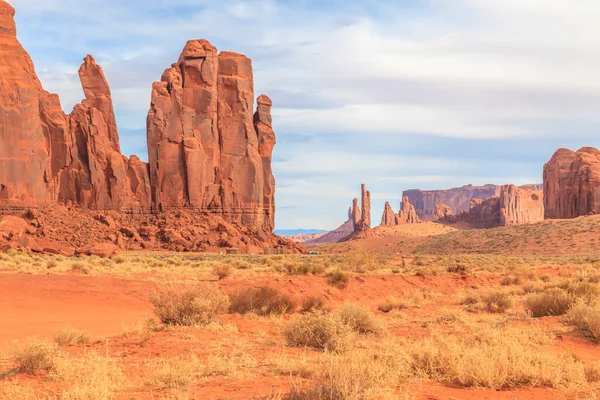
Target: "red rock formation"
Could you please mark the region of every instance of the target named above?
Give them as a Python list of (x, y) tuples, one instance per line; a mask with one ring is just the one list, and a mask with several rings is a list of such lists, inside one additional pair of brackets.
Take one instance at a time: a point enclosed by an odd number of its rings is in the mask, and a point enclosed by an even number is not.
[[(0, 170), (0, 199), (6, 202), (33, 203), (43, 203), (53, 200), (56, 182), (52, 175), (52, 164), (57, 168), (62, 160), (53, 161), (50, 153), (49, 136), (58, 135), (61, 142), (65, 141), (65, 132), (58, 132), (66, 124), (56, 97), (44, 91), (37, 76), (31, 59), (16, 38), (16, 26), (13, 19), (15, 11), (7, 2), (0, 0), (0, 159), (2, 163)], [(58, 113), (57, 126), (50, 125), (56, 118)]]
[[(434, 190), (430, 191), (414, 190), (407, 190), (403, 192), (403, 196), (408, 196), (411, 203), (415, 206), (417, 213), (422, 220), (434, 220), (436, 215), (436, 207), (439, 203), (447, 205), (453, 209), (455, 213), (459, 214), (470, 209), (470, 200), (473, 198), (479, 198), (485, 200), (494, 195), (500, 195), (501, 186), (493, 185), (476, 186), (470, 185), (466, 185), (462, 187), (445, 190)], [(542, 190), (542, 185), (525, 185), (520, 188), (534, 190)]]
[(409, 201), (408, 197), (404, 196), (401, 206), (401, 209), (398, 214), (395, 214), (389, 202), (386, 202), (382, 219), (381, 226), (394, 226), (406, 224), (412, 224), (421, 222), (419, 218), (413, 205)]
[(370, 192), (366, 190), (366, 185), (362, 183), (361, 188), (361, 202), (362, 224), (362, 230), (366, 230), (371, 228), (371, 199)]
[(253, 115), (254, 92), (251, 59), (237, 53), (223, 52), (217, 56), (217, 49), (205, 40), (194, 40), (187, 43), (177, 64), (166, 70), (161, 81), (154, 84), (151, 109), (148, 116), (148, 139), (150, 174), (153, 191), (153, 202), (158, 210), (186, 207), (221, 214), (228, 220), (245, 226), (272, 231), (274, 224), (274, 180), (270, 165), (275, 138), (270, 117), (271, 100), (266, 96), (259, 96), (257, 112)]
[(414, 206), (410, 202), (408, 196), (403, 196), (402, 202), (402, 206), (401, 210), (398, 215), (398, 224), (416, 224), (421, 222), (417, 214)]
[(559, 149), (544, 166), (544, 194), (545, 218), (554, 219), (563, 219), (594, 214), (600, 212), (600, 151), (594, 148), (586, 147), (574, 152), (567, 149)]
[(451, 207), (444, 204), (440, 204), (436, 205), (436, 211), (434, 221), (448, 221), (454, 219), (453, 212), (453, 211)]
[[(39, 225), (42, 215), (32, 221), (33, 229), (23, 241), (22, 247), (39, 242), (35, 247), (63, 254), (74, 254), (73, 246), (89, 246), (91, 238), (113, 243), (120, 248), (165, 248), (173, 250), (198, 251), (218, 247), (235, 247), (248, 250), (261, 246), (288, 247), (297, 251), (299, 247), (273, 235), (275, 204), (275, 182), (271, 168), (272, 154), (275, 143), (271, 114), (272, 101), (266, 96), (260, 96), (255, 114), (251, 59), (239, 54), (226, 52), (220, 54), (207, 40), (194, 40), (187, 43), (177, 64), (172, 65), (153, 86), (151, 107), (147, 121), (148, 133), (149, 165), (134, 156), (129, 159), (121, 154), (110, 88), (100, 67), (89, 54), (78, 72), (86, 98), (68, 116), (62, 112), (58, 96), (44, 92), (31, 60), (17, 40), (13, 7), (0, 0), (0, 203), (4, 214), (18, 212), (25, 205), (39, 208), (45, 213), (58, 212), (59, 204), (73, 205), (51, 224), (62, 224), (61, 218), (76, 218), (67, 222), (62, 230)], [(90, 221), (88, 212), (106, 211), (109, 215)], [(12, 246), (19, 246), (10, 233), (2, 236)], [(95, 230), (100, 220), (104, 235)], [(72, 246), (62, 252), (65, 243)]]
[(352, 219), (355, 233), (363, 232), (367, 231), (371, 229), (371, 213), (370, 192), (366, 190), (366, 185), (362, 183), (361, 188), (361, 203), (359, 209), (358, 199), (353, 199), (353, 205), (351, 210)]
[(351, 219), (353, 224), (353, 228), (354, 232), (356, 232), (360, 231), (362, 222), (362, 217), (361, 210), (359, 206), (359, 202), (357, 198), (353, 198), (353, 204), (351, 208)]
[(398, 225), (398, 217), (393, 210), (389, 202), (386, 202), (385, 205), (383, 214), (380, 226), (394, 226)]
[(484, 201), (480, 199), (471, 199), (469, 212), (463, 212), (454, 216), (446, 217), (445, 221), (453, 223), (458, 221), (467, 222), (471, 227), (488, 228), (502, 226), (518, 225), (539, 222), (543, 220), (544, 209), (543, 204), (543, 192), (540, 190), (533, 190), (512, 185), (505, 185), (501, 187), (500, 195), (491, 197)]
[(499, 199), (500, 215), (499, 226), (505, 226), (518, 225), (544, 221), (544, 215), (543, 192), (519, 188), (514, 185), (504, 185), (501, 190)]
[(79, 71), (79, 75), (86, 98), (83, 102), (75, 106), (69, 118), (71, 164), (68, 169), (69, 176), (62, 180), (58, 200), (62, 202), (71, 202), (84, 207), (100, 210), (150, 210), (150, 185), (147, 166), (134, 156), (131, 161), (121, 154), (110, 89), (100, 66), (98, 66), (92, 56), (87, 55)]

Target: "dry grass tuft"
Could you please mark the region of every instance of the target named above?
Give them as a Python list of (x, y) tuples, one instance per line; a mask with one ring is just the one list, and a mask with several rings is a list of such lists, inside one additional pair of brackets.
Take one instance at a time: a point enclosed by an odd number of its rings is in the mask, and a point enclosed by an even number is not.
[(221, 263), (223, 264), (217, 264), (212, 267), (213, 271), (217, 276), (219, 280), (221, 280), (231, 276), (233, 268), (230, 264)]
[(547, 316), (551, 316), (564, 315), (573, 305), (576, 299), (564, 290), (559, 288), (552, 288), (540, 293), (531, 295), (526, 300), (524, 306), (531, 314), (535, 318)]
[(336, 287), (340, 289), (344, 289), (347, 285), (349, 280), (349, 274), (341, 270), (336, 270), (327, 274), (328, 282), (329, 285)]
[(510, 294), (501, 291), (497, 291), (489, 294), (490, 295), (483, 296), (482, 300), (486, 306), (487, 311), (493, 313), (503, 313), (510, 309), (514, 305)]
[(49, 372), (56, 368), (56, 359), (59, 354), (57, 347), (55, 345), (45, 342), (32, 339), (25, 343), (22, 347), (18, 348), (14, 355), (15, 367), (16, 372), (33, 374), (37, 372)]
[(180, 286), (170, 285), (163, 293), (151, 295), (150, 301), (154, 307), (155, 313), (162, 323), (167, 325), (184, 326), (206, 325), (216, 320), (218, 315), (226, 312), (229, 306), (229, 298), (214, 285), (204, 284), (193, 286)]
[(316, 296), (305, 297), (302, 301), (301, 310), (303, 312), (311, 312), (323, 310), (326, 311), (327, 309), (324, 299), (320, 297)]
[(346, 325), (353, 331), (360, 334), (372, 334), (381, 332), (383, 330), (382, 323), (377, 318), (369, 309), (357, 304), (346, 304), (337, 312), (342, 322)]
[(88, 343), (90, 338), (88, 333), (84, 331), (79, 331), (68, 325), (65, 325), (60, 328), (54, 333), (54, 342), (59, 346), (65, 346), (80, 345)]
[(350, 346), (351, 330), (347, 325), (343, 323), (339, 316), (334, 314), (328, 314), (321, 311), (317, 311), (294, 318), (286, 325), (283, 331), (283, 335), (290, 346), (297, 347), (307, 347), (334, 352), (342, 352)]
[(271, 287), (266, 286), (258, 288), (246, 288), (231, 296), (231, 303), (229, 308), (232, 313), (246, 314), (249, 313), (256, 313), (262, 315), (280, 314), (293, 313), (297, 306), (296, 302), (290, 297)]

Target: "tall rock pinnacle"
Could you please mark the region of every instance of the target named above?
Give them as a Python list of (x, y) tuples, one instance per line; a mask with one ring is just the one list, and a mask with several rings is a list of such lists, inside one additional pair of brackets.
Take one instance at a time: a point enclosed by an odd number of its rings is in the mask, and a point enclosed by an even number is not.
[(164, 72), (161, 81), (153, 84), (152, 100), (147, 122), (150, 173), (153, 204), (157, 210), (185, 207), (223, 215), (227, 220), (242, 225), (271, 231), (274, 226), (274, 180), (270, 165), (275, 138), (270, 114), (271, 100), (265, 96), (259, 96), (257, 112), (253, 114), (254, 94), (253, 76), (251, 60), (243, 55), (230, 52), (217, 53), (217, 49), (205, 40), (192, 40), (187, 43), (178, 61)]

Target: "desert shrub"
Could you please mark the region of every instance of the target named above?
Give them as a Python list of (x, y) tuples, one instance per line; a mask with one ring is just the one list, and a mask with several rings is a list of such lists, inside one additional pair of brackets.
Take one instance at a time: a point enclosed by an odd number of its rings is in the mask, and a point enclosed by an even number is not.
[(360, 334), (366, 334), (377, 333), (383, 330), (381, 323), (373, 313), (368, 309), (357, 304), (346, 304), (337, 312), (342, 322), (346, 325), (353, 331)]
[(219, 280), (221, 280), (225, 278), (230, 276), (232, 273), (232, 266), (228, 264), (217, 264), (212, 267), (214, 273), (218, 276)]
[(507, 275), (501, 280), (500, 284), (504, 286), (515, 285), (519, 285), (523, 283), (523, 280), (521, 276), (511, 275)]
[(50, 260), (46, 262), (46, 265), (47, 269), (52, 269), (58, 266), (58, 264), (56, 260)]
[(39, 371), (50, 372), (55, 368), (56, 359), (58, 355), (57, 347), (49, 343), (31, 339), (16, 351), (14, 355), (15, 364), (15, 368), (17, 372), (34, 374)]
[(392, 296), (386, 298), (383, 302), (378, 305), (378, 310), (387, 313), (391, 312), (393, 310), (401, 310), (407, 308), (407, 303), (402, 299), (398, 299)]
[(372, 350), (355, 350), (350, 352), (329, 354), (325, 358), (322, 367), (317, 371), (319, 376), (307, 387), (300, 387), (293, 384), (289, 400), (347, 400), (390, 399), (405, 398), (399, 396), (393, 385), (402, 378), (396, 369), (397, 365), (387, 352), (376, 352)]
[(305, 297), (302, 301), (301, 310), (303, 312), (312, 312), (320, 310), (326, 310), (325, 302), (323, 298), (316, 296)]
[(84, 331), (79, 331), (68, 325), (65, 325), (55, 331), (54, 336), (54, 342), (59, 346), (64, 346), (79, 345), (88, 343), (89, 339), (89, 334)]
[(530, 312), (532, 316), (536, 318), (538, 317), (563, 315), (570, 309), (576, 300), (575, 298), (564, 290), (557, 288), (550, 288), (541, 293), (532, 295), (527, 298), (524, 305), (526, 310)]
[(480, 296), (472, 294), (469, 295), (468, 295), (462, 300), (461, 304), (464, 305), (474, 305), (480, 302), (481, 299)]
[(548, 281), (549, 283), (552, 279), (552, 276), (548, 274), (544, 274), (540, 276), (540, 280), (547, 283)]
[(517, 337), (502, 330), (482, 330), (468, 335), (430, 338), (408, 346), (407, 350), (410, 355), (410, 369), (414, 375), (433, 379), (439, 382), (459, 387), (483, 387), (497, 389), (516, 387), (535, 387), (576, 388), (586, 384), (585, 365), (571, 356), (533, 351), (530, 347), (534, 342), (523, 337)]
[(468, 267), (464, 265), (458, 264), (455, 265), (447, 267), (446, 271), (449, 273), (464, 274), (468, 272)]
[(85, 264), (81, 262), (76, 262), (71, 264), (71, 270), (74, 271), (78, 271), (86, 275), (89, 275), (91, 271), (91, 270), (90, 266)]
[(580, 300), (569, 309), (565, 316), (565, 322), (566, 322), (577, 327), (596, 341), (600, 340), (600, 306), (598, 303), (591, 305), (587, 304), (583, 301)]
[(329, 285), (342, 289), (346, 287), (348, 283), (349, 279), (349, 275), (343, 271), (339, 270), (337, 270), (327, 274), (328, 282)]
[(503, 313), (512, 307), (513, 303), (510, 294), (501, 291), (497, 291), (489, 294), (490, 295), (483, 296), (482, 300), (486, 306), (487, 311), (493, 313)]
[(273, 288), (266, 286), (258, 288), (246, 288), (232, 295), (231, 297), (230, 312), (235, 313), (244, 314), (253, 312), (261, 315), (278, 314), (293, 313), (297, 305), (295, 301), (290, 297)]
[(205, 284), (204, 285), (188, 286), (179, 286), (171, 285), (162, 293), (152, 295), (150, 300), (154, 308), (155, 313), (162, 323), (168, 325), (183, 326), (206, 325), (215, 320), (219, 314), (226, 312), (229, 306), (229, 298), (219, 290), (216, 286)]
[(322, 311), (317, 311), (294, 318), (286, 325), (283, 331), (283, 335), (287, 341), (288, 345), (296, 347), (309, 347), (321, 350), (336, 352), (341, 352), (349, 347), (351, 335), (351, 330), (340, 318), (337, 314), (328, 314)]

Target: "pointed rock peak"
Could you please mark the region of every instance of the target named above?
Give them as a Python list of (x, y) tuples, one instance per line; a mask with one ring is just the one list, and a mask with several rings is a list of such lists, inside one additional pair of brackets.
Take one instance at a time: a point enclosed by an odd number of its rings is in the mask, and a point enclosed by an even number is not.
[(91, 101), (99, 96), (103, 95), (109, 97), (111, 96), (109, 85), (105, 77), (102, 69), (96, 62), (92, 55), (88, 55), (83, 59), (83, 63), (79, 69), (78, 73), (81, 81), (86, 98)]
[(15, 10), (10, 4), (3, 0), (0, 0), (0, 36), (7, 36), (16, 37), (16, 25), (14, 20)]

